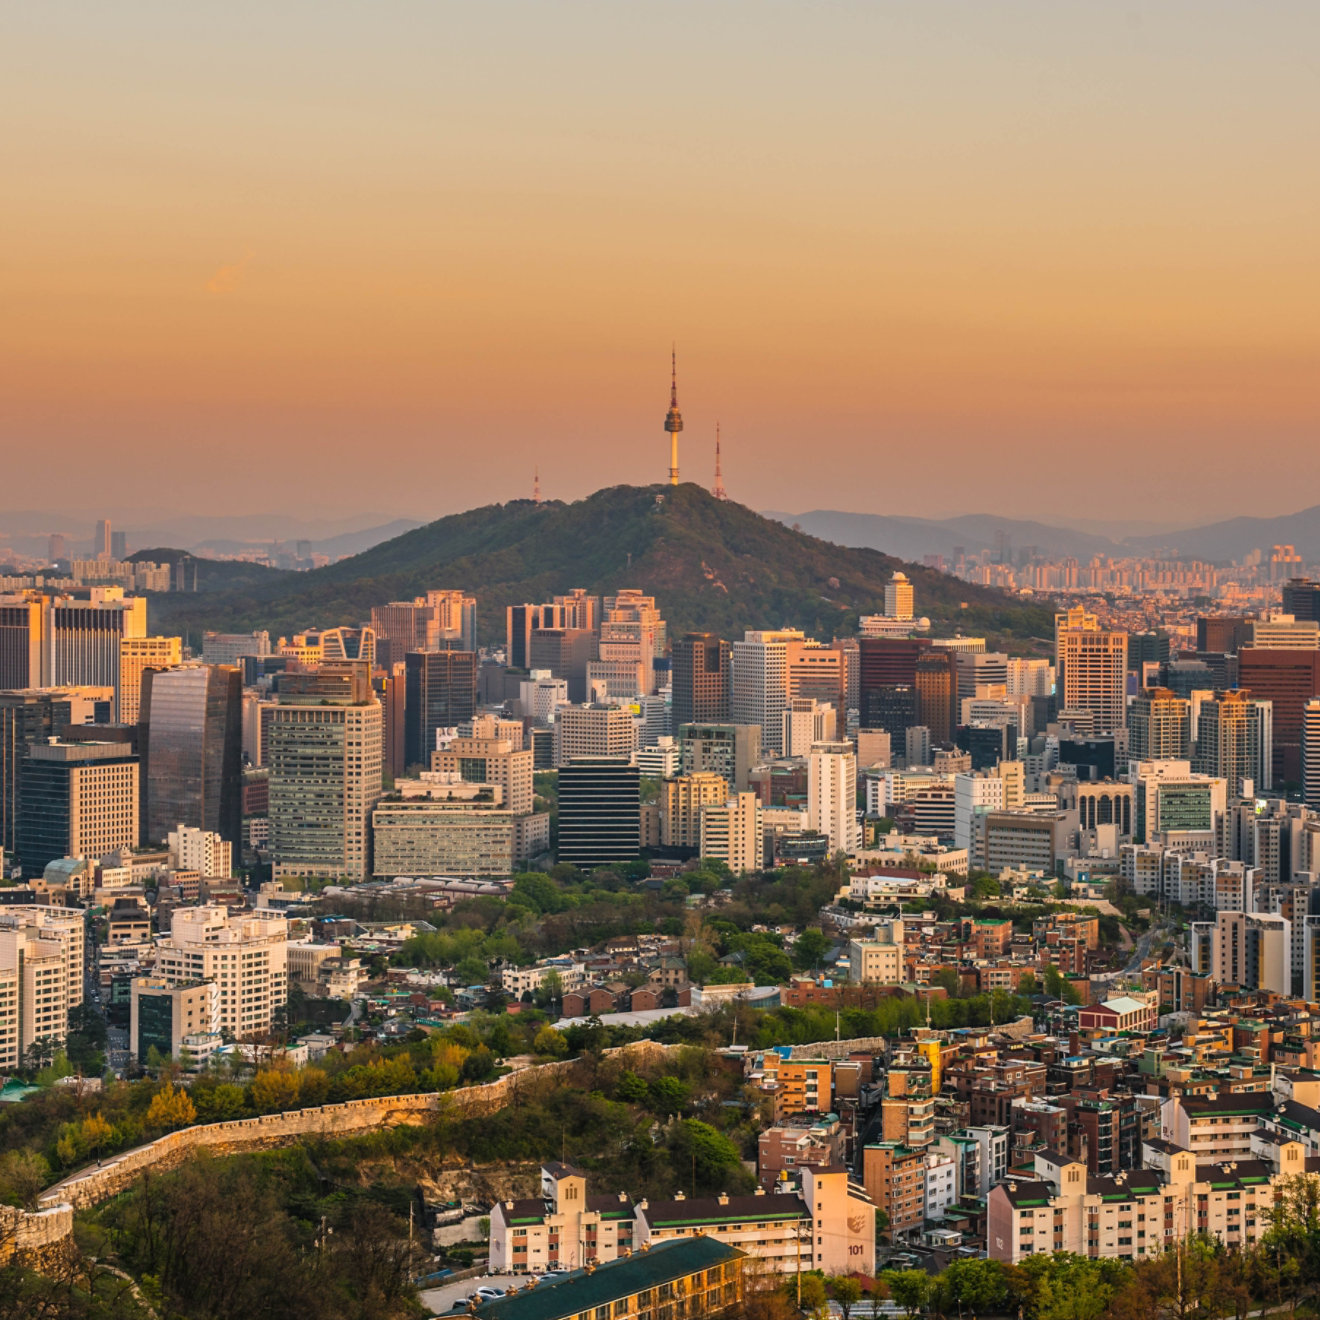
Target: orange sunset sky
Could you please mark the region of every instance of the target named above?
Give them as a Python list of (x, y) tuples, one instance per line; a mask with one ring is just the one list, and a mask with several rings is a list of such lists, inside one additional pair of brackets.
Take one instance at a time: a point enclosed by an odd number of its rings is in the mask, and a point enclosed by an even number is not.
[(537, 462), (547, 496), (574, 498), (605, 484), (663, 479), (670, 340), (678, 341), (684, 477), (709, 483), (717, 417), (731, 496), (755, 507), (944, 514), (984, 510), (1065, 523), (1071, 516), (1199, 520), (1320, 503), (1320, 3), (1110, 3), (621, 3), (58, 3), (8, 6), (0, 31), (0, 506), (436, 515), (529, 493)]

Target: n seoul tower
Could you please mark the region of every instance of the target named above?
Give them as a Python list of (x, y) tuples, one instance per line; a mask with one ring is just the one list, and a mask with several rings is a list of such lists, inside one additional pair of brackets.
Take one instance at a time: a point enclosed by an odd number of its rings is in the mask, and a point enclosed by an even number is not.
[(683, 422), (677, 404), (676, 381), (676, 348), (671, 354), (671, 401), (664, 425), (664, 429), (670, 435), (670, 451), (669, 484), (676, 487), (679, 483), (678, 436), (683, 428)]

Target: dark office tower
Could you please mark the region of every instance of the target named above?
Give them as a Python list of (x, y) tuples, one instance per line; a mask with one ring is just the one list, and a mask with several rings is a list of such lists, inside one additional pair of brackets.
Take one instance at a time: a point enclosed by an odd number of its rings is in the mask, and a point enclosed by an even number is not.
[(1246, 648), (1239, 652), (1239, 683), (1258, 700), (1267, 700), (1273, 702), (1273, 786), (1276, 792), (1301, 783), (1301, 752), (1303, 712), (1308, 701), (1320, 695), (1320, 651)]
[(560, 768), (558, 779), (558, 860), (584, 869), (633, 861), (640, 852), (640, 769), (618, 759), (591, 758), (571, 761)]
[(141, 723), (146, 727), (148, 768), (147, 842), (160, 844), (180, 824), (215, 832), (231, 843), (235, 857), (241, 854), (241, 693), (241, 671), (235, 666), (193, 664), (143, 673)]
[(1091, 738), (1061, 738), (1059, 744), (1059, 764), (1074, 767), (1078, 781), (1095, 781), (1115, 778), (1116, 753), (1115, 740), (1111, 735)]
[(0, 689), (9, 691), (40, 687), (43, 682), (43, 645), (46, 618), (42, 603), (36, 600), (11, 601), (0, 604)]
[(93, 719), (95, 702), (87, 694), (56, 689), (0, 691), (0, 848), (13, 851), (19, 808), (24, 757), (30, 748), (60, 736), (67, 726), (88, 723)]
[(1282, 602), (1283, 612), (1291, 614), (1299, 621), (1320, 621), (1320, 583), (1304, 578), (1294, 578), (1285, 583), (1282, 589)]
[[(884, 727), (868, 721), (867, 714), (870, 702), (870, 694), (879, 689), (897, 686), (911, 687), (915, 684), (916, 663), (918, 656), (930, 648), (929, 639), (865, 638), (858, 639), (858, 693), (863, 727)], [(901, 736), (895, 745), (901, 746)]]
[(993, 725), (981, 724), (960, 726), (956, 732), (957, 746), (971, 757), (973, 771), (992, 769), (1002, 761), (1017, 760), (1018, 728), (1011, 723), (1006, 725)]
[(1127, 647), (1127, 665), (1129, 670), (1140, 673), (1144, 662), (1164, 664), (1170, 659), (1170, 640), (1168, 634), (1161, 631), (1129, 632)]
[(1212, 687), (1222, 690), (1236, 687), (1238, 683), (1238, 655), (1213, 651), (1199, 651), (1190, 654), (1185, 658), (1205, 664), (1214, 680)]
[(913, 685), (917, 691), (918, 723), (929, 728), (932, 746), (943, 746), (951, 744), (958, 721), (958, 679), (955, 653), (951, 651), (932, 651), (919, 656), (916, 661)]
[(1250, 616), (1211, 615), (1198, 617), (1196, 624), (1196, 650), (1234, 654), (1239, 650), (1250, 645), (1254, 619)]
[(728, 642), (710, 633), (690, 632), (674, 643), (672, 657), (672, 722), (675, 729), (686, 723), (722, 723), (728, 720), (728, 680), (732, 649)]
[(404, 778), (406, 770), (406, 691), (405, 666), (401, 664), (384, 673), (377, 672), (370, 681), (382, 709), (382, 763), (384, 772), (392, 779)]
[(570, 702), (579, 704), (585, 701), (587, 665), (598, 657), (598, 635), (591, 629), (556, 628), (535, 630), (530, 634), (528, 664), (530, 670), (549, 670), (554, 677), (564, 679), (568, 685), (568, 695)]
[(126, 533), (122, 531), (111, 531), (111, 558), (121, 561), (127, 557), (127, 546)]
[(907, 730), (921, 723), (919, 716), (919, 699), (915, 686), (901, 685), (890, 685), (873, 688), (866, 693), (862, 713), (862, 727), (870, 729), (882, 729), (890, 733), (892, 747), (904, 747)]
[(454, 727), (473, 718), (477, 708), (477, 681), (478, 657), (475, 651), (439, 650), (409, 653), (405, 659), (405, 759), (407, 766), (419, 766), (429, 770), (431, 753), (436, 749), (436, 730)]
[(1215, 673), (1203, 660), (1178, 660), (1168, 662), (1164, 669), (1165, 686), (1177, 696), (1186, 699), (1192, 691), (1211, 689), (1215, 687)]

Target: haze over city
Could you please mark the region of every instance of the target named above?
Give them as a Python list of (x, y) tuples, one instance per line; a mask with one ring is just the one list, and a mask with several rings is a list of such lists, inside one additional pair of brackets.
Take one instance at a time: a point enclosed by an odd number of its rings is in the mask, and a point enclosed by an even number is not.
[[(238, 5), (23, 5), (6, 17), (1, 164), (6, 180), (0, 439), (8, 465), (0, 507), (17, 509), (52, 461), (95, 471), (101, 508), (140, 509), (143, 494), (193, 513), (300, 510), (425, 518), (527, 494), (538, 462), (546, 496), (575, 499), (603, 485), (664, 479), (663, 416), (670, 341), (679, 342), (685, 477), (709, 484), (715, 423), (723, 425), (726, 482), (734, 498), (757, 508), (1040, 516), (1050, 506), (1109, 505), (1120, 518), (1182, 521), (1288, 512), (1320, 501), (1314, 446), (1320, 414), (1320, 192), (1315, 5), (966, 3), (916, 8), (876, 4)], [(144, 465), (100, 462), (107, 452), (142, 454)]]

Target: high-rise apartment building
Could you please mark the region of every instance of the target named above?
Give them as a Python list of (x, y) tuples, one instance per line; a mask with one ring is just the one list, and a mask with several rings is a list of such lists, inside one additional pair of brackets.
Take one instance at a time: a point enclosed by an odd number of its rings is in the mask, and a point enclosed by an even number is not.
[(1056, 666), (1062, 686), (1061, 707), (1089, 711), (1094, 715), (1096, 732), (1119, 733), (1125, 729), (1126, 699), (1127, 633), (1100, 629), (1096, 617), (1079, 607), (1056, 616)]
[(242, 686), (240, 670), (231, 666), (190, 664), (164, 670), (143, 670), (141, 720), (148, 732), (146, 823), (148, 842), (163, 843), (170, 831), (181, 824), (218, 833), (237, 851), (241, 850)]
[[(1278, 914), (1219, 911), (1209, 933), (1211, 939), (1210, 976), (1218, 985), (1254, 990), (1272, 990), (1286, 996), (1292, 991), (1290, 922)], [(1198, 955), (1193, 951), (1193, 966)]]
[(23, 763), (15, 841), (25, 878), (40, 877), (49, 863), (69, 856), (96, 861), (115, 850), (139, 845), (139, 761), (122, 743), (114, 742), (51, 742), (30, 747)]
[(1277, 790), (1301, 782), (1302, 713), (1307, 703), (1320, 695), (1320, 650), (1245, 648), (1239, 654), (1239, 685), (1250, 690), (1256, 699), (1271, 701), (1273, 708), (1273, 784)]
[(640, 775), (637, 767), (622, 759), (584, 758), (561, 766), (559, 773), (559, 811), (558, 860), (584, 869), (633, 861), (640, 851)]
[(382, 713), (363, 663), (325, 663), (317, 674), (285, 675), (268, 730), (270, 844), (275, 877), (301, 876), (366, 878), (369, 873), (369, 825), (371, 809), (382, 793)]
[(765, 856), (763, 809), (756, 793), (735, 793), (722, 803), (715, 803), (702, 808), (700, 820), (700, 851), (702, 857), (724, 862), (734, 874), (744, 874), (762, 869)]
[(851, 743), (821, 743), (811, 749), (808, 759), (808, 827), (829, 839), (830, 853), (855, 853), (860, 843), (860, 829), (857, 817), (857, 789), (856, 756)]
[(429, 765), (431, 754), (437, 747), (436, 735), (439, 730), (453, 728), (473, 718), (477, 709), (478, 658), (475, 652), (463, 650), (434, 650), (408, 653), (405, 658), (405, 757), (408, 767)]
[(1244, 783), (1251, 783), (1253, 794), (1272, 788), (1273, 740), (1273, 713), (1271, 702), (1254, 699), (1247, 689), (1216, 692), (1212, 698), (1200, 702), (1193, 767), (1199, 773), (1221, 777), (1227, 782), (1230, 797), (1242, 796)]
[(1300, 757), (1301, 761), (1303, 800), (1312, 811), (1320, 811), (1320, 699), (1312, 699), (1303, 707)]
[(675, 728), (687, 723), (703, 722), (720, 723), (729, 719), (729, 675), (732, 651), (730, 644), (714, 634), (692, 632), (674, 642), (672, 653), (672, 693), (673, 723)]
[(1191, 753), (1190, 703), (1165, 687), (1141, 688), (1128, 710), (1129, 754), (1132, 760), (1187, 759)]
[(283, 918), (249, 917), (231, 918), (224, 907), (177, 908), (172, 917), (170, 934), (158, 944), (155, 977), (174, 987), (206, 982), (219, 986), (219, 1029), (239, 1041), (252, 1040), (271, 1031), (277, 1011), (287, 1002), (287, 922)]
[(154, 636), (122, 639), (120, 643), (120, 656), (115, 695), (116, 721), (125, 724), (135, 724), (140, 720), (142, 677), (146, 669), (161, 670), (182, 664), (182, 640), (178, 637)]
[(660, 811), (660, 843), (665, 847), (696, 851), (701, 845), (703, 808), (724, 804), (729, 798), (729, 784), (719, 775), (707, 771), (665, 780), (661, 786)]
[(55, 906), (0, 906), (0, 1070), (13, 1071), (32, 1062), (28, 1052), (39, 1042), (56, 1049), (63, 1045), (67, 1037), (69, 1012), (84, 1001), (85, 941), (84, 914)]

